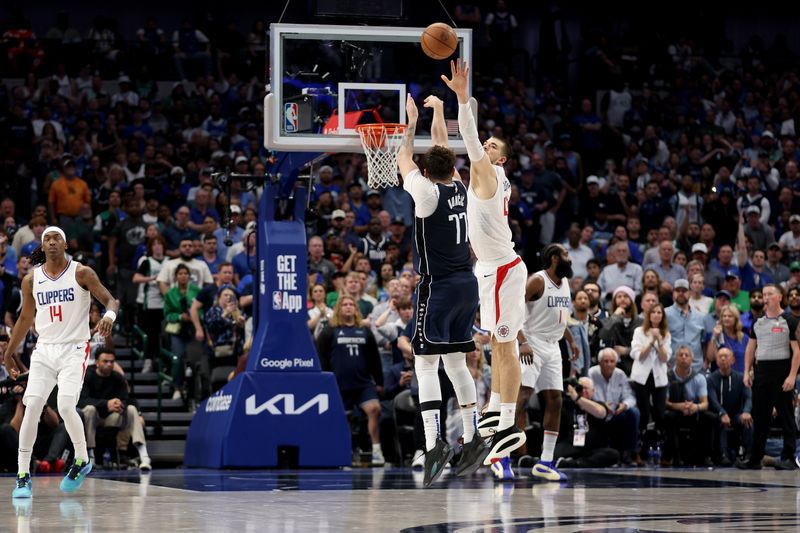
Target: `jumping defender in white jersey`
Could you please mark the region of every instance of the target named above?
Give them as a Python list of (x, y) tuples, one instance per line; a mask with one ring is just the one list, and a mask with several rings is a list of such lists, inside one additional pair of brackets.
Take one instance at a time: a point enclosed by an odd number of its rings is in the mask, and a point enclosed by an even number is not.
[(511, 452), (524, 444), (526, 434), (514, 425), (516, 403), (520, 385), (520, 368), (517, 339), (524, 317), (524, 296), (527, 271), (520, 257), (515, 253), (508, 221), (508, 205), (511, 187), (502, 167), (508, 157), (508, 144), (494, 136), (481, 145), (469, 101), (468, 88), (469, 67), (459, 59), (457, 63), (451, 62), (452, 79), (443, 75), (442, 79), (457, 96), (459, 104), (459, 129), (464, 141), (471, 164), (467, 206), (468, 233), (472, 249), (477, 258), (475, 273), (479, 283), (481, 327), (490, 332), (492, 345), (492, 394), (487, 411), (477, 426), (482, 433), (491, 436), (491, 450), (485, 461), (487, 465), (509, 456)]
[(554, 450), (560, 427), (563, 385), (562, 376), (562, 359), (558, 341), (564, 336), (571, 346), (573, 356), (577, 356), (577, 348), (570, 332), (566, 327), (570, 312), (571, 298), (568, 279), (573, 276), (571, 260), (567, 251), (561, 244), (549, 244), (542, 252), (542, 262), (546, 269), (534, 273), (528, 280), (526, 288), (526, 314), (523, 332), (529, 349), (522, 350), (522, 386), (533, 389), (543, 394), (545, 405), (544, 424), (544, 435), (541, 459), (532, 469), (532, 476), (552, 481), (565, 480), (566, 476), (557, 470), (553, 464)]
[(5, 355), (5, 364), (10, 376), (15, 379), (22, 373), (13, 355), (34, 321), (38, 338), (32, 355), (27, 387), (23, 399), (26, 408), (19, 434), (18, 474), (12, 496), (16, 498), (28, 498), (32, 496), (30, 469), (32, 449), (36, 439), (39, 420), (47, 399), (55, 385), (58, 384), (58, 408), (75, 450), (75, 460), (59, 487), (65, 492), (73, 492), (79, 488), (92, 467), (88, 459), (84, 428), (76, 408), (82, 386), (86, 360), (89, 354), (89, 311), (92, 295), (108, 309), (94, 330), (105, 337), (111, 333), (118, 308), (116, 300), (102, 284), (93, 270), (66, 258), (66, 236), (60, 228), (52, 226), (43, 230), (41, 249), (31, 254), (32, 262), (37, 263), (36, 258), (44, 255), (44, 264), (37, 266), (22, 281), (23, 306), (20, 316), (12, 331)]

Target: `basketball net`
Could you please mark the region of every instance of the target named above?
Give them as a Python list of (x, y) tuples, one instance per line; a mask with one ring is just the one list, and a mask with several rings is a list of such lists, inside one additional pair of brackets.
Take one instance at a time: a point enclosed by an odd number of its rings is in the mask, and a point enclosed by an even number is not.
[(368, 185), (372, 189), (399, 186), (397, 162), (397, 155), (403, 139), (407, 126), (403, 124), (388, 123), (359, 124), (355, 128), (359, 135), (367, 159), (368, 169)]

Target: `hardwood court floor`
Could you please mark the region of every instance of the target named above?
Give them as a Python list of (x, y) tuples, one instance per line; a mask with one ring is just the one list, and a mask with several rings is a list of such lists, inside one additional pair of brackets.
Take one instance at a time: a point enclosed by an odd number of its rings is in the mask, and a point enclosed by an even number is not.
[(596, 532), (663, 531), (720, 532), (800, 531), (800, 471), (740, 471), (733, 469), (617, 469), (568, 471), (569, 481), (562, 483), (544, 483), (519, 475), (514, 482), (496, 483), (486, 470), (466, 479), (452, 477), (448, 471), (432, 489), (422, 489), (422, 474), (408, 469), (387, 468), (358, 470), (250, 471), (159, 470), (143, 476), (136, 472), (94, 472), (77, 494), (65, 495), (58, 490), (60, 476), (35, 476), (32, 501), (11, 501), (12, 477), (0, 477), (7, 504), (0, 504), (0, 531), (149, 532), (309, 532), (362, 531), (444, 532), (501, 531)]

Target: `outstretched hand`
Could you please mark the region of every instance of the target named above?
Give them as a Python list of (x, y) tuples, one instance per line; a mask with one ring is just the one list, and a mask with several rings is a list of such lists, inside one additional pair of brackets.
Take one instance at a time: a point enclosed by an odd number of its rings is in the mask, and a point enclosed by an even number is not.
[(406, 112), (408, 123), (416, 123), (418, 116), (418, 109), (410, 93), (407, 95), (406, 108)]
[(445, 74), (440, 76), (444, 82), (457, 96), (460, 104), (464, 104), (468, 102), (468, 88), (469, 68), (466, 62), (459, 59), (455, 61), (451, 61), (451, 73), (452, 77), (448, 79)]

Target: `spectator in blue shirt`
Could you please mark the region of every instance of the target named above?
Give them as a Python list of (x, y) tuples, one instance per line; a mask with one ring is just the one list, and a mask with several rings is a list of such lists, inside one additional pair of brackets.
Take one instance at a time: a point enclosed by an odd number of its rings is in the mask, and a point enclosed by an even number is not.
[[(696, 366), (693, 361), (692, 348), (686, 345), (680, 345), (675, 354), (675, 368), (668, 372), (669, 383), (666, 406), (665, 422), (666, 434), (664, 456), (666, 461), (678, 466), (686, 464), (711, 466), (710, 454), (712, 425), (715, 415), (709, 412), (709, 404), (706, 378), (695, 370)], [(692, 449), (682, 446), (680, 428), (687, 428), (692, 439)]]
[(692, 351), (694, 370), (698, 372), (707, 366), (704, 362), (703, 344), (705, 340), (705, 334), (704, 317), (690, 308), (689, 301), (689, 282), (684, 279), (678, 279), (674, 285), (673, 296), (674, 304), (665, 310), (670, 330), (673, 354), (677, 353), (678, 347), (685, 345), (690, 347)]

